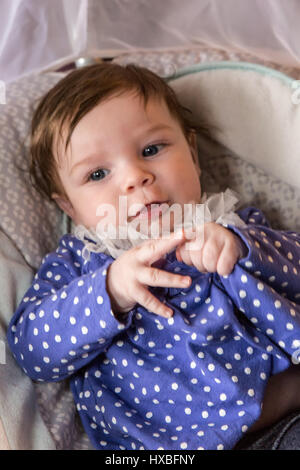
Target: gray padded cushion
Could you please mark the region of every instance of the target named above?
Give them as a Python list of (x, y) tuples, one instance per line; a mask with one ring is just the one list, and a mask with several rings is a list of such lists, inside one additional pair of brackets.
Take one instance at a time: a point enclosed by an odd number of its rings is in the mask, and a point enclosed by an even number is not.
[(67, 227), (67, 219), (57, 208), (55, 204), (44, 200), (31, 186), (28, 173), (28, 135), (33, 110), (38, 99), (61, 78), (63, 74), (55, 74), (51, 73), (27, 77), (6, 86), (6, 104), (0, 104), (0, 227), (14, 242), (17, 247), (23, 254), (26, 260), (32, 267), (37, 268), (44, 254), (56, 248), (58, 239)]

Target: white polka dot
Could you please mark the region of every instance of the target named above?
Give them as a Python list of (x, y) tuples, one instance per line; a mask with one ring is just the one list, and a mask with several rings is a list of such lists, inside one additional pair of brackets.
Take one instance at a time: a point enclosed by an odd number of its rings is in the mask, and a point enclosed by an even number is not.
[(54, 318), (58, 319), (60, 317), (60, 313), (56, 310), (54, 310), (53, 313)]

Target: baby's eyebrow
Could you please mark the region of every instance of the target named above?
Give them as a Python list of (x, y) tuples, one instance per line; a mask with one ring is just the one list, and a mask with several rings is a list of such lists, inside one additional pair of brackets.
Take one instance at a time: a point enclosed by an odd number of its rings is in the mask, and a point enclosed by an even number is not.
[(145, 134), (152, 133), (161, 130), (172, 130), (174, 129), (170, 126), (166, 124), (154, 124), (154, 125), (149, 127), (144, 130)]
[(72, 174), (74, 171), (75, 170), (81, 166), (86, 166), (92, 164), (97, 159), (98, 162), (99, 160), (99, 154), (93, 154), (89, 156), (83, 158), (72, 166), (70, 170), (70, 174)]

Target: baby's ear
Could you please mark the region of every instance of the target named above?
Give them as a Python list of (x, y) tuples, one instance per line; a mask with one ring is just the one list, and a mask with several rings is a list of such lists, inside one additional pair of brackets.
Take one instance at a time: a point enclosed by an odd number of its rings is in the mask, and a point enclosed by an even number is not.
[(199, 176), (200, 176), (201, 172), (200, 165), (199, 167), (198, 150), (197, 139), (197, 135), (196, 131), (192, 131), (194, 130), (190, 131), (188, 138), (188, 141), (193, 159)]
[(73, 219), (74, 213), (74, 209), (71, 203), (68, 199), (68, 198), (63, 196), (56, 193), (53, 193), (51, 196), (54, 201), (55, 201), (62, 211), (66, 213), (71, 219)]

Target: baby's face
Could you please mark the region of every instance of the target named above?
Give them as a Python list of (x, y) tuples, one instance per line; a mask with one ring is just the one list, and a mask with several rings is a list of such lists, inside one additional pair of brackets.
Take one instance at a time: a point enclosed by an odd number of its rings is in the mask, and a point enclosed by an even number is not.
[(109, 221), (116, 226), (135, 221), (144, 221), (162, 217), (160, 210), (147, 210), (136, 215), (139, 208), (150, 203), (164, 203), (170, 206), (176, 203), (183, 207), (184, 203), (199, 202), (201, 195), (199, 177), (200, 171), (197, 165), (196, 146), (194, 140), (187, 141), (179, 123), (171, 115), (164, 101), (150, 98), (146, 107), (142, 99), (137, 95), (127, 93), (120, 96), (110, 98), (98, 105), (83, 117), (73, 131), (70, 145), (64, 158), (60, 158), (58, 172), (69, 200), (53, 195), (59, 205), (73, 220), (76, 224), (82, 224), (88, 228), (96, 228), (101, 220), (108, 219), (105, 211), (101, 214), (101, 210), (110, 207), (110, 220), (115, 212), (114, 220)]

